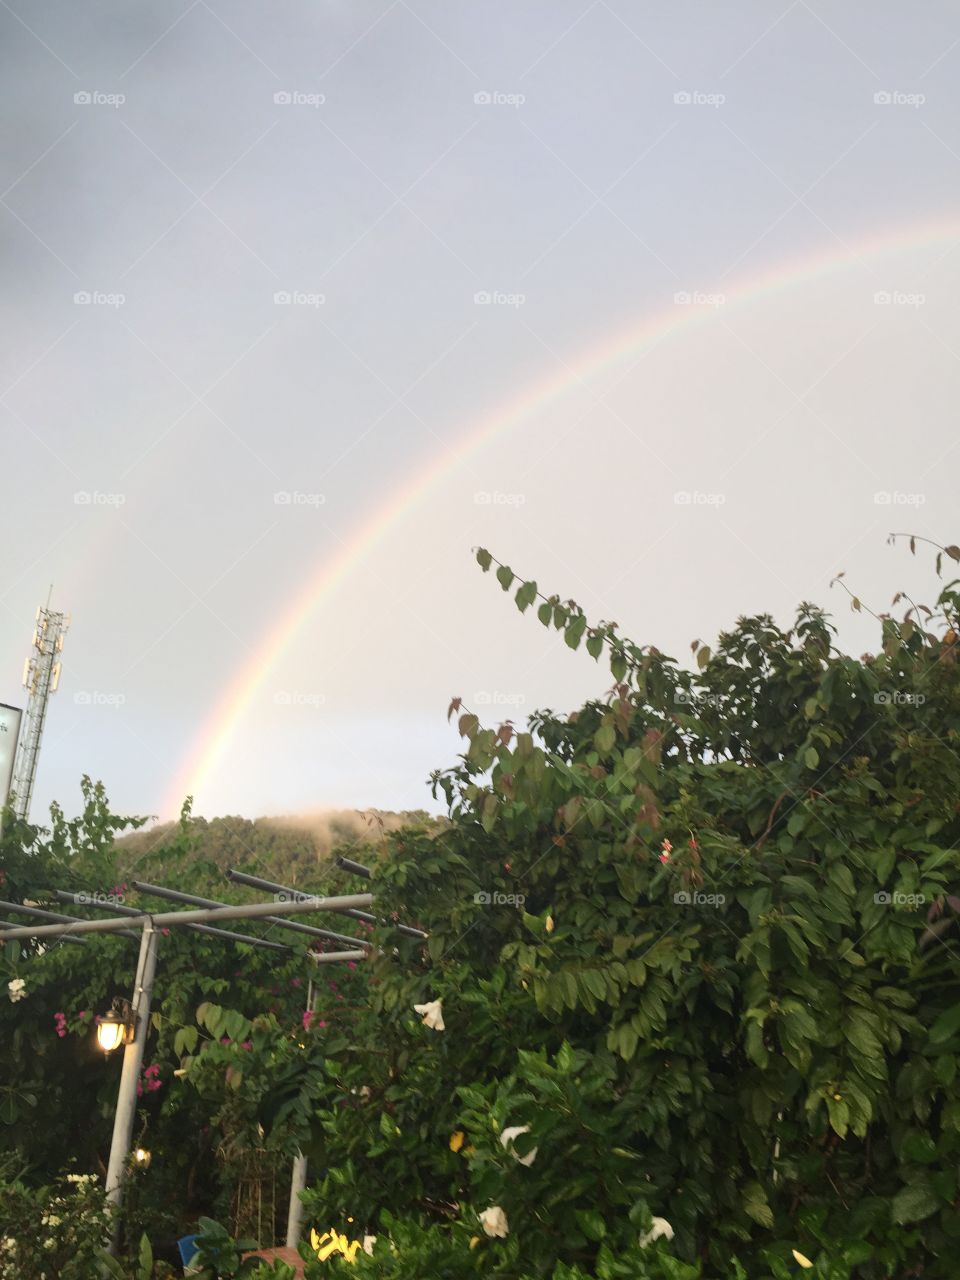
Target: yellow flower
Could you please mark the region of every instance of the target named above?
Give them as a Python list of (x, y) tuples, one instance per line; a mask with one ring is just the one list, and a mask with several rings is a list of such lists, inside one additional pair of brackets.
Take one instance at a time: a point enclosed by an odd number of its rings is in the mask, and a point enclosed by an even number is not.
[(810, 1269), (815, 1265), (808, 1258), (796, 1249), (792, 1250), (792, 1255), (797, 1263), (804, 1269)]
[(465, 1140), (465, 1133), (460, 1130), (456, 1130), (451, 1136), (449, 1140), (449, 1148), (454, 1153), (459, 1152), (463, 1145)]
[(470, 1240), (469, 1245), (470, 1249), (475, 1248), (480, 1241), (480, 1237), (476, 1236), (472, 1236)]
[(552, 933), (554, 929), (554, 921), (552, 915), (548, 915), (545, 922), (545, 928), (548, 933)]

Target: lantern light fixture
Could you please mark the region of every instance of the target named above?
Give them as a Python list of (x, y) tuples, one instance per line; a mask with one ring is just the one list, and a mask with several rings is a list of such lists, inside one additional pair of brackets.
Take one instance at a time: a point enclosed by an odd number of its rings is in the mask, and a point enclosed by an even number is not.
[(135, 1035), (135, 1020), (130, 1002), (120, 997), (115, 997), (110, 1011), (98, 1020), (96, 1032), (99, 1047), (108, 1055), (120, 1046), (133, 1042)]

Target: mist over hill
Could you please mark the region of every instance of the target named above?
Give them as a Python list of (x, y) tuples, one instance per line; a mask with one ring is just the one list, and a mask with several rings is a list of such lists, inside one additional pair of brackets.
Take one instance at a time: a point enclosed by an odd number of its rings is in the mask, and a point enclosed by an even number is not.
[(401, 829), (440, 830), (444, 821), (421, 810), (399, 812), (372, 810), (318, 810), (297, 814), (261, 817), (253, 819), (230, 815), (213, 818), (190, 818), (186, 828), (173, 821), (122, 836), (116, 847), (120, 862), (131, 876), (137, 874), (137, 868), (149, 864), (152, 875), (163, 869), (165, 847), (183, 848), (184, 839), (188, 842), (191, 862), (221, 873), (229, 867), (248, 870), (291, 886), (315, 889), (338, 854), (345, 854), (365, 863), (376, 862), (384, 835)]

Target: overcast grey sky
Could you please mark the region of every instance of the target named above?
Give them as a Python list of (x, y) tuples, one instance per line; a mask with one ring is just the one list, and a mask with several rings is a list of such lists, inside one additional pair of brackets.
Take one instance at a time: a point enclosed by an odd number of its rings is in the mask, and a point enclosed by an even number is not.
[[(957, 390), (960, 379), (960, 13), (949, 3), (639, 4), (608, 0), (479, 5), (436, 0), (262, 4), (198, 0), (138, 5), (0, 1), (4, 134), (0, 210), (4, 278), (0, 384), (4, 492), (0, 586), (0, 701), (22, 704), (19, 680), (36, 606), (54, 583), (54, 604), (74, 614), (40, 765), (34, 817), (55, 797), (73, 811), (83, 771), (103, 779), (118, 809), (169, 816), (189, 785), (202, 813), (275, 813), (325, 806), (429, 804), (424, 777), (458, 751), (444, 712), (452, 694), (491, 716), (570, 708), (607, 687), (605, 672), (524, 617), (471, 562), (474, 544), (680, 658), (744, 612), (770, 610), (784, 623), (803, 597), (836, 607), (844, 642), (860, 653), (873, 634), (827, 586), (838, 568), (877, 609), (902, 585), (928, 599), (936, 587), (928, 565), (884, 544), (891, 527), (957, 541)], [(269, 638), (324, 572), (333, 578), (264, 665)]]

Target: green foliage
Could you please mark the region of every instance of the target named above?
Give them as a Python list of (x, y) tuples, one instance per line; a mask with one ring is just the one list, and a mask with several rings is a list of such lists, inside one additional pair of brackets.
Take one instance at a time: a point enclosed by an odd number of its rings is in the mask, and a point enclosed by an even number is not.
[[(370, 960), (370, 1008), (359, 1011), (350, 1046), (325, 1058), (315, 1125), (316, 1163), (327, 1171), (304, 1199), (314, 1220), (350, 1234), (389, 1232), (396, 1254), (355, 1265), (370, 1274), (407, 1275), (400, 1238), (423, 1231), (429, 1274), (470, 1270), (458, 1238), (478, 1236), (491, 1274), (547, 1276), (565, 1268), (599, 1275), (611, 1258), (631, 1258), (653, 1214), (668, 1220), (675, 1232), (665, 1266), (703, 1268), (705, 1275), (796, 1275), (794, 1249), (814, 1262), (807, 1275), (880, 1280), (909, 1264), (940, 1280), (953, 1275), (960, 1121), (957, 917), (960, 910), (960, 691), (956, 659), (958, 584), (949, 584), (925, 620), (880, 618), (880, 652), (857, 660), (836, 651), (824, 612), (806, 604), (786, 631), (765, 616), (743, 619), (709, 649), (697, 643), (695, 670), (619, 636), (615, 623), (590, 624), (576, 602), (544, 597), (483, 551), (477, 557), (524, 611), (539, 599), (538, 621), (611, 666), (612, 691), (566, 718), (540, 712), (525, 732), (489, 725), (454, 699), (464, 750), (458, 765), (433, 777), (450, 808), (451, 828), (431, 840), (398, 834), (377, 866), (377, 902), (430, 931), (426, 946), (377, 930), (382, 952)], [(508, 1235), (488, 1240), (477, 1215), (491, 1205), (505, 1211)], [(444, 1032), (423, 1025), (412, 1006), (442, 1000)], [(505, 1151), (500, 1134), (518, 1126), (529, 1130)]]
[(94, 1177), (75, 1174), (60, 1175), (50, 1184), (30, 1187), (13, 1174), (12, 1164), (8, 1161), (0, 1170), (0, 1280), (38, 1280), (42, 1275), (55, 1276), (60, 1280), (87, 1280), (98, 1273), (98, 1261), (110, 1227), (110, 1217), (102, 1189)]

